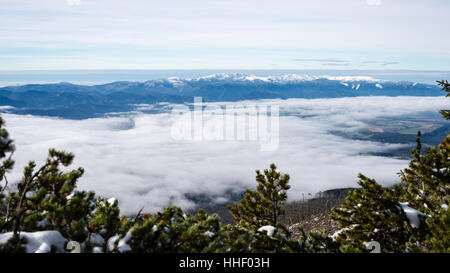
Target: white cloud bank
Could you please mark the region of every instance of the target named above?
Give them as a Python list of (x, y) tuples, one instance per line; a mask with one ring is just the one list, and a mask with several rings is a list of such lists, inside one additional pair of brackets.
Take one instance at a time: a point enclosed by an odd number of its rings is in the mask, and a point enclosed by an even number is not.
[(278, 151), (262, 153), (258, 142), (235, 141), (217, 142), (182, 142), (173, 140), (170, 136), (170, 129), (174, 119), (168, 114), (131, 114), (127, 117), (101, 118), (76, 121), (44, 117), (3, 114), (8, 129), (17, 146), (14, 157), (17, 163), (15, 170), (9, 176), (10, 181), (20, 179), (22, 168), (29, 159), (42, 163), (49, 147), (75, 152), (76, 156), (73, 167), (83, 166), (87, 171), (79, 182), (79, 188), (96, 191), (99, 195), (118, 198), (123, 212), (134, 213), (144, 205), (146, 211), (156, 211), (170, 203), (186, 207), (194, 205), (183, 197), (185, 193), (219, 194), (231, 188), (255, 187), (254, 170), (268, 167), (270, 163), (275, 162), (279, 169), (291, 175), (290, 199), (299, 199), (302, 192), (311, 193), (332, 188), (355, 186), (359, 171), (386, 185), (398, 181), (396, 173), (407, 165), (407, 161), (360, 154), (370, 152), (382, 152), (400, 146), (396, 144), (386, 144), (346, 139), (330, 134), (329, 130), (356, 130), (367, 127), (363, 121), (382, 116), (394, 116), (425, 111), (435, 111), (447, 107), (448, 102), (440, 98), (408, 97), (362, 97), (358, 98), (323, 99), (312, 100), (298, 99), (261, 101), (252, 103), (279, 103), (281, 111), (302, 115), (315, 115), (310, 117), (284, 116), (280, 118), (280, 145)]

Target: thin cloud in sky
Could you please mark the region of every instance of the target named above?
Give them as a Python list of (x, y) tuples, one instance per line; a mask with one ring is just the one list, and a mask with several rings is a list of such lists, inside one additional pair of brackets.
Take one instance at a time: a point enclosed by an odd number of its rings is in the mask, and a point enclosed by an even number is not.
[(335, 59), (303, 59), (295, 58), (297, 59), (292, 59), (292, 61), (303, 63), (313, 62), (314, 63), (319, 63), (323, 66), (333, 67), (334, 66), (350, 66), (350, 65), (349, 61), (345, 60)]
[(66, 0), (67, 4), (70, 6), (77, 6), (81, 5), (81, 0)]
[(399, 64), (399, 62), (383, 62), (381, 65), (383, 66), (394, 65)]
[(326, 66), (350, 66), (350, 64), (348, 63), (324, 63), (321, 65)]
[(126, 1), (104, 0), (93, 1), (67, 0), (14, 0), (1, 4), (0, 17), (0, 62), (3, 69), (13, 70), (34, 69), (119, 69), (222, 68), (268, 68), (270, 63), (276, 63), (285, 69), (324, 68), (323, 62), (292, 62), (292, 56), (301, 54), (304, 59), (326, 59), (330, 56), (350, 62), (349, 68), (356, 68), (360, 62), (370, 57), (385, 59), (395, 56), (404, 69), (450, 70), (450, 37), (441, 34), (450, 32), (446, 11), (450, 9), (450, 2), (434, 0), (424, 2), (403, 0), (395, 1), (364, 0), (329, 0), (309, 1), (287, 0), (209, 1), (205, 0), (189, 1), (174, 0), (168, 1), (152, 1), (136, 0)]
[(293, 61), (300, 62), (311, 62), (328, 63), (348, 63), (348, 61), (347, 60), (331, 59), (303, 59), (295, 58), (297, 59), (293, 59)]
[(359, 63), (362, 65), (368, 65), (368, 64), (384, 66), (396, 65), (400, 64), (400, 62), (392, 61), (363, 61)]
[(382, 4), (381, 0), (366, 0), (366, 3), (370, 6), (380, 6)]

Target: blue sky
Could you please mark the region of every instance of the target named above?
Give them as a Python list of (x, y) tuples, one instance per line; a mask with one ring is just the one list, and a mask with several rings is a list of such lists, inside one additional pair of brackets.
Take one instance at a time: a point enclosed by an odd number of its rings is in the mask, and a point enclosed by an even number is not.
[(450, 0), (322, 0), (309, 1), (265, 0), (229, 0), (225, 1), (203, 0), (176, 1), (124, 0), (0, 0), (0, 70), (123, 69), (351, 69), (383, 69), (450, 70), (450, 26), (447, 14), (450, 9)]

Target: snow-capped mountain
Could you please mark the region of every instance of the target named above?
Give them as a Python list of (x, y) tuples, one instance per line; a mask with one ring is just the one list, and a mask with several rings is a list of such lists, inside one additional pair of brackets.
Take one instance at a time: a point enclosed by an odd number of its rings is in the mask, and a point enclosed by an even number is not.
[(324, 79), (347, 82), (363, 81), (372, 82), (383, 82), (383, 80), (378, 80), (368, 76), (313, 76), (293, 74), (288, 74), (280, 76), (271, 76), (263, 77), (251, 75), (240, 73), (219, 73), (193, 79), (186, 79), (186, 81), (193, 82), (205, 81), (214, 82), (224, 81), (245, 82), (260, 82), (282, 84), (297, 83), (316, 80)]
[(200, 84), (227, 84), (231, 83), (238, 84), (247, 84), (251, 85), (260, 84), (275, 84), (280, 85), (302, 83), (320, 80), (325, 80), (345, 82), (362, 82), (381, 83), (386, 81), (367, 76), (313, 76), (293, 74), (288, 74), (280, 76), (269, 76), (265, 77), (245, 74), (241, 73), (218, 73), (196, 78), (189, 78), (183, 79), (176, 77), (170, 77), (166, 79), (158, 80), (153, 80), (145, 82), (146, 85), (154, 87), (159, 84), (163, 85), (166, 83), (172, 84), (175, 88), (179, 87), (182, 88), (186, 86), (192, 86)]

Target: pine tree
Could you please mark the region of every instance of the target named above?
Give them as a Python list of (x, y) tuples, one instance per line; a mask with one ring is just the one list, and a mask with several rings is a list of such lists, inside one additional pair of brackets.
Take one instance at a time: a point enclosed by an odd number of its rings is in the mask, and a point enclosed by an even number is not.
[(204, 252), (219, 253), (248, 253), (252, 252), (252, 241), (253, 243), (255, 233), (238, 225), (233, 225), (229, 224), (227, 225), (221, 226), (214, 239), (213, 243), (206, 248)]
[(287, 196), (287, 191), (290, 187), (288, 184), (290, 178), (288, 174), (282, 175), (276, 168), (275, 164), (271, 164), (269, 169), (265, 169), (263, 173), (257, 169), (256, 174), (256, 180), (258, 184), (256, 191), (247, 190), (243, 198), (240, 203), (228, 208), (230, 211), (236, 223), (243, 227), (256, 231), (263, 226), (270, 225), (274, 227), (280, 227), (286, 230), (279, 221), (279, 217), (284, 214), (284, 209)]
[[(423, 151), (421, 141), (421, 134), (419, 130), (417, 141), (417, 145), (416, 149), (412, 150), (412, 160), (407, 168), (400, 172), (401, 183), (394, 186), (395, 196), (402, 201), (407, 202), (414, 208), (428, 215), (424, 227), (410, 238), (410, 242), (407, 245), (409, 250), (421, 252), (442, 252), (440, 251), (449, 252), (450, 248), (450, 242), (448, 238), (450, 231), (448, 206), (450, 202), (450, 137), (448, 134), (441, 144)], [(439, 82), (443, 90), (447, 92), (446, 97), (450, 97), (450, 84), (446, 81)], [(444, 118), (450, 119), (450, 110), (442, 110), (441, 113)]]
[(8, 181), (6, 175), (6, 173), (12, 169), (14, 165), (14, 161), (11, 158), (15, 148), (13, 144), (13, 141), (9, 139), (9, 135), (6, 129), (3, 128), (5, 123), (2, 117), (0, 115), (0, 159), (4, 158), (8, 153), (9, 155), (6, 160), (3, 161), (0, 167), (0, 232), (4, 231), (4, 226), (6, 225), (5, 220), (9, 218), (9, 211), (8, 206), (10, 205), (5, 202), (5, 197), (4, 193), (8, 185)]
[(2, 186), (1, 181), (6, 180), (5, 182), (7, 183), (6, 177), (5, 176), (6, 172), (10, 171), (13, 168), (14, 162), (11, 158), (15, 148), (11, 139), (9, 139), (9, 135), (7, 131), (3, 127), (5, 123), (2, 117), (0, 115), (0, 159), (5, 157), (8, 153), (9, 154), (8, 158), (2, 162), (1, 166), (0, 167), (0, 194), (6, 188), (7, 184)]
[[(220, 223), (217, 214), (208, 215), (201, 210), (197, 215), (184, 214), (180, 208), (173, 206), (168, 206), (160, 213), (150, 214), (146, 214), (133, 225), (128, 230), (121, 238), (127, 238), (122, 242), (129, 245), (130, 249), (125, 251), (142, 252), (156, 252), (175, 253), (173, 252), (196, 253), (215, 250), (215, 244), (219, 243), (216, 241), (220, 228)], [(120, 240), (115, 240), (115, 248), (110, 250), (121, 252)]]
[(313, 230), (309, 232), (305, 232), (301, 227), (298, 227), (299, 233), (300, 235), (297, 242), (297, 252), (304, 253), (335, 253), (339, 251), (340, 244), (335, 241), (327, 234), (326, 230), (318, 231)]
[(420, 132), (418, 132), (417, 148), (412, 151), (413, 160), (410, 162), (409, 167), (401, 171), (400, 175), (402, 182), (394, 186), (394, 196), (403, 202), (407, 202), (412, 207), (428, 216), (425, 222), (425, 226), (411, 236), (410, 241), (407, 245), (409, 251), (423, 252), (432, 251), (436, 248), (440, 250), (446, 249), (450, 249), (450, 241), (444, 236), (450, 234), (450, 226), (443, 224), (449, 221), (447, 208), (450, 201), (450, 177), (449, 173), (450, 165), (450, 138), (448, 135), (441, 144), (436, 147), (432, 147), (422, 153), (422, 146), (420, 140)]
[(403, 251), (413, 230), (409, 223), (407, 218), (396, 199), (391, 197), (390, 190), (382, 187), (374, 180), (359, 173), (359, 182), (360, 188), (353, 190), (341, 206), (332, 210), (331, 218), (339, 223), (341, 230), (335, 238), (341, 245), (339, 250), (343, 252), (368, 252), (364, 244), (371, 241), (376, 241), (380, 243), (383, 252), (394, 252)]
[[(417, 140), (417, 147), (411, 151), (412, 159), (408, 167), (400, 172), (401, 183), (396, 184), (391, 188), (384, 188), (373, 180), (361, 175), (358, 184), (362, 187), (351, 192), (343, 205), (333, 210), (332, 218), (338, 221), (343, 230), (335, 237), (340, 245), (339, 250), (344, 252), (365, 251), (364, 243), (374, 240), (380, 243), (383, 252), (449, 252), (450, 248), (449, 236), (450, 232), (448, 205), (449, 203), (450, 183), (449, 169), (450, 165), (450, 136), (446, 137), (442, 143), (436, 147), (432, 147), (423, 152), (421, 141), (421, 134), (419, 130)], [(419, 224), (413, 224), (404, 210), (405, 207), (419, 219)], [(441, 81), (440, 84), (450, 97), (449, 86), (447, 81)], [(449, 120), (449, 110), (441, 110), (443, 117)]]
[(417, 148), (412, 151), (412, 160), (407, 168), (400, 172), (402, 183), (395, 186), (395, 190), (399, 198), (410, 203), (415, 208), (425, 213), (430, 214), (440, 209), (444, 205), (448, 205), (450, 200), (450, 177), (449, 173), (450, 165), (450, 136), (447, 136), (441, 144), (436, 147), (431, 147), (422, 154), (422, 146), (420, 140), (420, 132), (418, 132)]
[(121, 228), (122, 224), (126, 226), (125, 222), (121, 221), (120, 214), (120, 210), (118, 206), (118, 201), (113, 198), (109, 200), (105, 200), (103, 197), (98, 197), (95, 204), (95, 210), (91, 214), (88, 220), (87, 229), (89, 232), (88, 238), (86, 240), (85, 248), (82, 250), (85, 252), (90, 252), (94, 251), (94, 248), (98, 247), (99, 252), (107, 252), (107, 247), (106, 243), (109, 239), (117, 234)]
[(21, 231), (52, 230), (57, 230), (65, 237), (72, 240), (83, 241), (86, 237), (85, 227), (87, 225), (89, 213), (94, 209), (93, 204), (94, 193), (78, 192), (74, 192), (78, 178), (83, 174), (84, 170), (80, 168), (65, 173), (60, 170), (61, 166), (68, 167), (74, 158), (73, 154), (50, 149), (48, 157), (45, 164), (36, 170), (36, 165), (32, 160), (24, 169), (24, 174), (22, 179), (17, 185), (17, 191), (10, 191), (6, 201), (8, 205), (7, 216), (3, 218), (3, 229), (10, 230), (14, 232), (14, 237), (18, 237)]
[(426, 239), (429, 243), (426, 250), (430, 252), (439, 253), (450, 253), (450, 209), (443, 207), (440, 213), (436, 213), (434, 214), (426, 220), (429, 232), (426, 235)]

